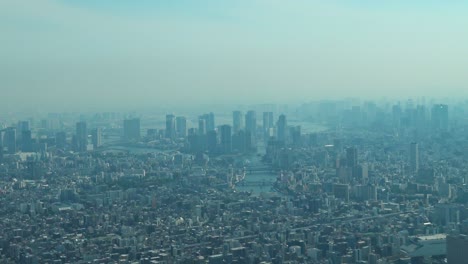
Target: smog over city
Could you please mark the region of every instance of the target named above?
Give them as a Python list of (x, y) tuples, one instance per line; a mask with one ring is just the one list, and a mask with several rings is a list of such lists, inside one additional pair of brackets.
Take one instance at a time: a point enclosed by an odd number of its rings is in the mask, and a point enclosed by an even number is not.
[(234, 264), (238, 263), (259, 264), (468, 264), (468, 1), (273, 0), (0, 0), (0, 263), (25, 263)]

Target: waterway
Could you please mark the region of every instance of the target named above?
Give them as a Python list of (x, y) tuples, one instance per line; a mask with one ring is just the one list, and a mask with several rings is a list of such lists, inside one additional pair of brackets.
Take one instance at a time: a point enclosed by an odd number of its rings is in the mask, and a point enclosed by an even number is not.
[[(259, 142), (258, 149), (258, 153), (247, 156), (245, 159), (249, 161), (249, 165), (247, 167), (246, 175), (244, 181), (236, 185), (236, 190), (250, 192), (254, 195), (259, 195), (263, 193), (276, 193), (276, 191), (272, 189), (274, 183), (277, 177), (277, 173), (267, 170), (272, 168), (262, 162), (262, 157), (265, 153), (265, 147), (262, 142)], [(258, 171), (250, 171), (249, 168), (262, 168), (262, 170)], [(264, 171), (263, 168), (266, 168)]]

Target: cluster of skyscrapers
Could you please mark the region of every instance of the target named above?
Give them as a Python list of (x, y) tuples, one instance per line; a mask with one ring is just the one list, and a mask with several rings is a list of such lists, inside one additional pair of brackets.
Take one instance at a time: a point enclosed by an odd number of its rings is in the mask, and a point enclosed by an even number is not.
[[(215, 122), (215, 116), (213, 112), (201, 114), (195, 122), (195, 127), (188, 127), (188, 119), (184, 116), (178, 116), (171, 114), (166, 114), (165, 126), (163, 130), (147, 129), (147, 136), (157, 136), (174, 142), (178, 141), (184, 143), (185, 149), (192, 153), (200, 153), (207, 152), (213, 154), (245, 153), (256, 150), (260, 141), (267, 145), (272, 139), (277, 146), (299, 145), (301, 141), (301, 126), (289, 126), (286, 115), (282, 114), (275, 121), (273, 112), (262, 112), (262, 124), (257, 124), (257, 111), (249, 110), (245, 114), (241, 111), (237, 110), (232, 112), (232, 124), (224, 124), (217, 126)], [(0, 131), (0, 153), (31, 152), (42, 149), (46, 150), (48, 145), (55, 145), (63, 150), (67, 145), (72, 150), (80, 152), (97, 148), (102, 145), (102, 128), (98, 127), (89, 130), (86, 122), (82, 121), (76, 123), (75, 133), (71, 136), (71, 141), (67, 141), (67, 135), (64, 131), (60, 131), (55, 134), (55, 138), (44, 140), (34, 137), (28, 121), (19, 121), (16, 127), (6, 127)], [(429, 129), (443, 132), (448, 130), (449, 126), (448, 115), (448, 106), (444, 104), (434, 104), (429, 112), (424, 105), (408, 106), (404, 109), (398, 104), (393, 106), (392, 111), (394, 127), (414, 127), (416, 134), (420, 134)], [(140, 118), (130, 118), (123, 121), (122, 139), (129, 142), (136, 142), (143, 139)], [(360, 107), (354, 107), (349, 110), (343, 112), (343, 124), (351, 123), (351, 126), (357, 126), (362, 123), (363, 115)], [(416, 142), (410, 145), (410, 162), (411, 168), (416, 174), (419, 170), (419, 146)]]
[[(198, 127), (187, 128), (187, 118), (170, 114), (166, 115), (165, 138), (172, 140), (186, 140), (187, 151), (195, 153), (207, 152), (211, 154), (216, 154), (243, 153), (255, 151), (259, 140), (266, 142), (271, 139), (277, 138), (277, 140), (286, 143), (289, 139), (289, 130), (285, 115), (280, 115), (276, 124), (274, 123), (273, 112), (263, 112), (263, 126), (257, 125), (257, 113), (253, 110), (249, 110), (245, 115), (240, 111), (233, 111), (232, 116), (232, 125), (228, 124), (224, 124), (219, 126), (215, 126), (215, 115), (211, 113), (204, 114), (198, 117), (197, 123)], [(300, 134), (300, 129), (295, 128)]]

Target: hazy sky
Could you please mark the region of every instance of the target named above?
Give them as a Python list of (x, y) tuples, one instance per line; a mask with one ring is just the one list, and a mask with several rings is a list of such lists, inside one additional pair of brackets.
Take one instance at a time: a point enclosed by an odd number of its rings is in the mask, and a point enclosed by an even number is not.
[(201, 104), (215, 101), (240, 103), (293, 101), (352, 96), (360, 97), (399, 96), (468, 96), (468, 5), (467, 1), (399, 0), (321, 0), (100, 0), (0, 0), (0, 108), (13, 109), (14, 105), (36, 107), (102, 106), (107, 107), (186, 103), (190, 101)]

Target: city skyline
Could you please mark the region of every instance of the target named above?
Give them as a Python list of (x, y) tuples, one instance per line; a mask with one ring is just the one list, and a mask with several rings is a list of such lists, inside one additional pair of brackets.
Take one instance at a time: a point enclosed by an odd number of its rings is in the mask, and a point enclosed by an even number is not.
[(468, 193), (468, 47), (468, 2), (425, 0), (294, 0), (290, 1), (274, 0), (0, 0), (0, 247), (0, 264), (66, 263), (187, 264), (468, 264)]

